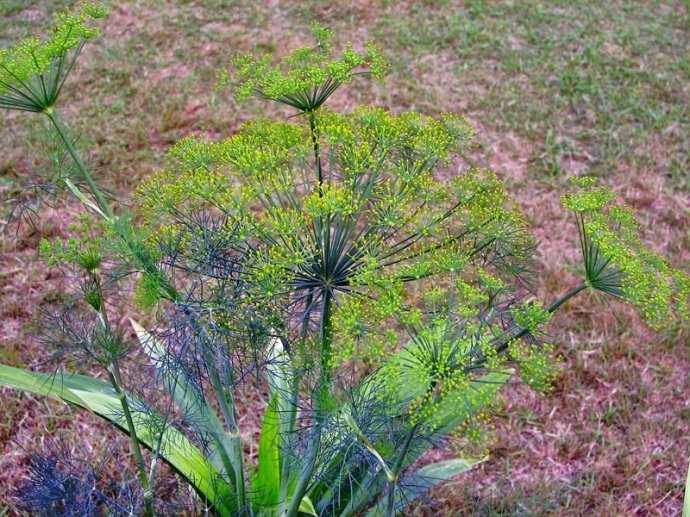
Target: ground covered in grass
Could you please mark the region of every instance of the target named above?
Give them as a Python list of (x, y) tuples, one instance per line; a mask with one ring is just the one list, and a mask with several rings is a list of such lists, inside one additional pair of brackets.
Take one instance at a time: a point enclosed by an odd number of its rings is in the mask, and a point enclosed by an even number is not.
[[(466, 115), (478, 128), (479, 144), (472, 159), (495, 169), (522, 203), (541, 246), (536, 292), (545, 299), (574, 285), (577, 259), (575, 225), (558, 205), (567, 178), (586, 171), (612, 185), (624, 201), (639, 210), (650, 242), (676, 265), (687, 267), (690, 255), (690, 5), (687, 1), (488, 0), (404, 2), (357, 0), (351, 2), (203, 0), (187, 1), (138, 0), (115, 3), (101, 39), (88, 46), (63, 96), (64, 114), (80, 135), (80, 144), (104, 184), (125, 196), (162, 163), (163, 151), (186, 134), (227, 135), (245, 119), (266, 113), (265, 103), (237, 106), (227, 93), (214, 93), (217, 72), (238, 51), (289, 49), (303, 42), (314, 20), (335, 29), (343, 40), (376, 39), (393, 63), (392, 72), (383, 86), (361, 81), (335, 94), (332, 107), (343, 110), (366, 101), (398, 111), (413, 109), (432, 115), (451, 110)], [(686, 333), (652, 334), (626, 309), (591, 295), (558, 312), (550, 331), (562, 354), (562, 372), (551, 395), (536, 395), (524, 387), (511, 391), (485, 440), (491, 457), (478, 469), (435, 491), (432, 500), (414, 511), (419, 515), (678, 515), (690, 448), (690, 357)], [(49, 358), (32, 333), (32, 316), (58, 299), (64, 278), (35, 261), (39, 238), (66, 234), (76, 209), (59, 200), (31, 226), (18, 227), (0, 237), (0, 362), (37, 368)], [(28, 451), (41, 448), (44, 435), (60, 436), (67, 445), (101, 458), (109, 449), (102, 424), (62, 406), (4, 390), (0, 407), (0, 514), (12, 512), (11, 490), (22, 478)], [(7, 196), (21, 192), (27, 181), (61, 162), (41, 158), (55, 149), (37, 117), (4, 116), (0, 129), (0, 187)], [(0, 0), (0, 45), (5, 45), (44, 26), (51, 13), (73, 3), (66, 0)]]

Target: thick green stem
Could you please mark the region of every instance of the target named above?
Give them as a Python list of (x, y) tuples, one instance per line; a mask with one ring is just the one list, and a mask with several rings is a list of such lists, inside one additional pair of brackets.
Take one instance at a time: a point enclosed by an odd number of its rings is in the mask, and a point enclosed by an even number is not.
[(122, 389), (121, 376), (117, 359), (113, 358), (109, 372), (109, 379), (119, 399), (125, 418), (130, 440), (131, 448), (134, 455), (138, 471), (138, 475), (144, 494), (145, 515), (148, 517), (154, 517), (153, 495), (144, 459), (129, 405), (126, 395)]
[(584, 283), (580, 285), (573, 288), (568, 291), (558, 299), (546, 308), (549, 313), (553, 313), (565, 303), (570, 299), (582, 291), (588, 288), (588, 284)]
[(321, 443), (321, 434), (323, 422), (324, 403), (329, 395), (330, 384), (331, 380), (332, 317), (331, 313), (332, 309), (333, 297), (330, 289), (325, 289), (323, 295), (322, 309), (320, 327), (320, 339), (321, 343), (320, 360), (321, 371), (316, 391), (316, 396), (314, 404), (313, 425), (304, 465), (296, 486), (294, 494), (287, 511), (287, 517), (296, 517), (300, 503), (306, 492), (316, 467), (316, 462)]
[[(399, 454), (391, 470), (393, 478), (388, 480), (389, 490), (387, 494), (386, 508), (385, 517), (393, 517), (395, 508), (395, 490), (402, 470), (404, 466), (404, 462), (415, 434), (418, 429), (420, 424), (416, 423), (410, 430), (407, 435)], [(434, 383), (427, 389), (427, 393), (432, 392), (435, 388), (436, 384)]]
[(315, 113), (313, 110), (309, 112), (309, 117), (310, 129), (317, 172), (319, 197), (323, 195), (323, 182), (324, 182), (322, 166), (318, 133)]
[[(138, 475), (144, 494), (144, 512), (147, 517), (154, 517), (153, 492), (136, 429), (127, 397), (122, 388), (122, 383), (118, 360), (114, 357), (111, 362), (110, 368), (108, 372), (110, 381), (120, 401), (130, 438), (131, 446), (137, 467)], [(56, 132), (76, 166), (83, 180), (88, 186), (90, 192), (96, 202), (96, 206), (108, 220), (112, 221), (114, 217), (113, 210), (77, 152), (57, 114), (53, 109), (49, 108), (43, 112), (52, 124)], [(122, 235), (128, 246), (134, 251), (135, 247), (133, 241), (126, 236)], [(108, 326), (106, 307), (102, 307), (103, 324)], [(151, 477), (155, 474), (152, 465)]]
[[(496, 347), (496, 352), (502, 352), (508, 347), (510, 342), (526, 335), (529, 331), (529, 329), (517, 326), (507, 330), (505, 332), (495, 339)], [(550, 313), (553, 313), (557, 310), (570, 299), (589, 287), (585, 282), (568, 291), (548, 306), (546, 310)]]
[(332, 356), (332, 336), (333, 332), (332, 325), (332, 315), (333, 295), (330, 289), (324, 289), (320, 329), (321, 351), (321, 370), (320, 389), (328, 389), (331, 380)]
[(93, 179), (86, 166), (77, 153), (71, 141), (67, 135), (67, 131), (61, 123), (56, 112), (51, 109), (43, 111), (53, 125), (58, 135), (65, 146), (68, 152), (78, 169), (83, 179), (87, 184), (91, 193), (95, 199), (99, 209), (109, 218), (112, 218), (113, 212), (105, 197)]

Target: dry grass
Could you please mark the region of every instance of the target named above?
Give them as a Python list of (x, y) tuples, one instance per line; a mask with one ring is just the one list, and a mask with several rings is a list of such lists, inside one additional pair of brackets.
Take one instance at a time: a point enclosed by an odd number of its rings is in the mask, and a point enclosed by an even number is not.
[[(299, 43), (314, 18), (338, 29), (344, 40), (378, 37), (393, 57), (393, 73), (384, 87), (358, 84), (334, 98), (334, 107), (344, 110), (362, 102), (427, 112), (460, 111), (478, 126), (481, 146), (473, 160), (493, 167), (510, 185), (532, 222), (540, 247), (539, 295), (549, 298), (573, 285), (577, 260), (574, 227), (558, 203), (567, 176), (587, 169), (600, 175), (643, 215), (650, 242), (678, 265), (687, 265), (690, 258), (688, 175), (690, 148), (690, 61), (690, 15), (680, 2), (489, 2), (476, 1), (454, 2), (231, 2), (202, 0), (187, 2), (138, 1), (118, 3), (105, 26), (103, 39), (88, 48), (66, 91), (65, 114), (85, 137), (80, 143), (104, 182), (124, 194), (161, 163), (161, 154), (170, 143), (187, 134), (226, 135), (246, 118), (265, 112), (265, 104), (238, 108), (230, 98), (212, 93), (215, 72), (234, 52), (255, 49), (284, 49)], [(435, 491), (432, 501), (414, 510), (417, 515), (677, 515), (690, 448), (690, 356), (683, 336), (659, 336), (648, 331), (628, 309), (593, 296), (574, 301), (557, 315), (551, 328), (553, 342), (561, 344), (563, 371), (552, 394), (540, 397), (521, 386), (509, 390), (488, 442), (492, 457), (475, 471)], [(30, 325), (33, 314), (58, 300), (66, 279), (36, 262), (35, 250), (39, 237), (64, 235), (75, 208), (61, 204), (42, 215), (38, 226), (3, 236), (0, 245), (0, 362), (38, 367), (48, 355), (38, 347)], [(105, 424), (60, 405), (4, 390), (0, 394), (0, 516), (23, 472), (28, 451), (40, 448), (45, 434), (59, 435), (71, 446), (124, 463), (125, 446), (105, 439)], [(47, 143), (39, 120), (11, 117), (0, 129), (0, 188), (10, 195), (26, 180), (49, 165), (41, 157)], [(0, 0), (0, 42), (4, 43), (44, 23), (50, 12), (70, 1), (28, 2)]]

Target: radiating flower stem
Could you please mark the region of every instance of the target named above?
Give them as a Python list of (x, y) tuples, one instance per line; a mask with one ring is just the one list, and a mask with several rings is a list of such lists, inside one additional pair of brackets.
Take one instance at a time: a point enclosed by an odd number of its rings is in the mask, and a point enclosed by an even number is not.
[(315, 111), (313, 110), (308, 112), (310, 127), (310, 132), (313, 146), (313, 150), (315, 158), (315, 162), (317, 170), (318, 188), (319, 195), (323, 196), (323, 182), (324, 182), (321, 158), (317, 124)]
[(103, 194), (93, 179), (90, 173), (78, 154), (67, 134), (66, 130), (59, 119), (58, 114), (51, 108), (43, 111), (52, 124), (61, 140), (64, 144), (70, 156), (76, 165), (83, 179), (87, 184), (91, 193), (95, 199), (99, 209), (104, 213), (106, 217), (112, 219), (113, 215), (113, 211)]

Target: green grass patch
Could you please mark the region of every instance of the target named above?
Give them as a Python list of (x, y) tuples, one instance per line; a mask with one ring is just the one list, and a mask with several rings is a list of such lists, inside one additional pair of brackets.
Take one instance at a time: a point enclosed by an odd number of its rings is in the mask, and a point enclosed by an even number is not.
[(379, 17), (375, 32), (378, 38), (396, 47), (392, 54), (396, 75), (419, 77), (420, 69), (428, 79), (407, 84), (415, 89), (409, 96), (421, 99), (443, 112), (462, 103), (498, 130), (511, 130), (535, 143), (532, 166), (534, 172), (555, 176), (574, 161), (601, 175), (626, 165), (649, 168), (668, 177), (675, 188), (687, 188), (690, 153), (687, 136), (690, 125), (690, 92), (687, 87), (690, 38), (687, 10), (678, 2), (604, 2), (583, 0), (575, 2), (446, 2), (439, 4), (411, 3), (405, 8), (391, 6)]

